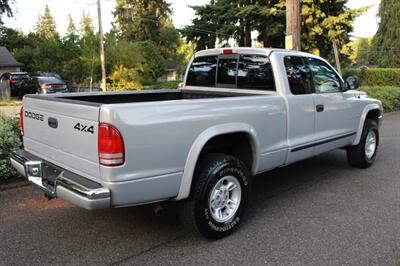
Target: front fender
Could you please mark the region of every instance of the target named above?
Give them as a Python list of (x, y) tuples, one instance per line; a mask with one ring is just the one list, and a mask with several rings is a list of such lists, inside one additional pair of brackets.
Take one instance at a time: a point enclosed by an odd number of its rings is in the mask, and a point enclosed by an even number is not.
[(383, 110), (381, 105), (377, 103), (372, 103), (374, 104), (370, 104), (365, 107), (361, 116), (361, 117), (358, 128), (357, 133), (355, 140), (352, 145), (354, 146), (359, 144), (363, 130), (364, 124), (368, 113), (373, 110), (379, 110), (382, 115)]
[(235, 133), (244, 133), (248, 134), (250, 142), (252, 146), (253, 158), (254, 158), (251, 171), (253, 175), (257, 172), (259, 161), (259, 142), (256, 131), (252, 126), (245, 123), (230, 123), (213, 126), (207, 129), (200, 134), (196, 139), (192, 145), (189, 151), (186, 161), (179, 191), (178, 195), (176, 198), (177, 201), (189, 197), (194, 171), (201, 152), (208, 141), (217, 136), (226, 134)]

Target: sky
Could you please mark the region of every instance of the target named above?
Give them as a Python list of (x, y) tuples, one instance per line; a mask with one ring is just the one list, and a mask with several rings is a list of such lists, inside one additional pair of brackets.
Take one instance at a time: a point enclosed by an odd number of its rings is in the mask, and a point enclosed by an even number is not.
[[(82, 16), (83, 12), (89, 12), (95, 20), (97, 25), (97, 9), (96, 0), (16, 0), (14, 7), (15, 13), (14, 18), (4, 18), (4, 26), (20, 29), (26, 34), (34, 30), (38, 17), (44, 11), (46, 4), (49, 6), (51, 13), (56, 20), (57, 28), (61, 35), (65, 33), (67, 26), (67, 15), (71, 14), (75, 23), (78, 24)], [(355, 21), (354, 25), (355, 31), (351, 34), (355, 37), (372, 37), (377, 31), (377, 24), (376, 13), (377, 15), (380, 0), (349, 0), (348, 7), (355, 8), (372, 5), (369, 11)], [(174, 11), (172, 19), (176, 28), (180, 28), (185, 25), (189, 25), (194, 17), (194, 11), (188, 6), (206, 4), (210, 0), (166, 0), (170, 2)], [(115, 5), (115, 0), (101, 0), (102, 6), (103, 25), (105, 33), (110, 30), (113, 19), (112, 11)]]

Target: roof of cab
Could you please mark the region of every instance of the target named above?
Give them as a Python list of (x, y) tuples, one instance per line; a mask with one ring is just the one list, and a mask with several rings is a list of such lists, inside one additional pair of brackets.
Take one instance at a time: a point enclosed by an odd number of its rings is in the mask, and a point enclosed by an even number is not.
[(198, 51), (195, 55), (195, 57), (202, 56), (206, 56), (224, 54), (224, 51), (229, 51), (229, 53), (236, 54), (263, 54), (269, 56), (270, 56), (271, 53), (276, 52), (285, 52), (293, 54), (295, 53), (300, 55), (301, 54), (306, 55), (304, 54), (310, 55), (310, 54), (299, 51), (292, 50), (288, 50), (276, 48), (262, 48), (242, 47), (234, 47), (230, 48), (216, 48)]

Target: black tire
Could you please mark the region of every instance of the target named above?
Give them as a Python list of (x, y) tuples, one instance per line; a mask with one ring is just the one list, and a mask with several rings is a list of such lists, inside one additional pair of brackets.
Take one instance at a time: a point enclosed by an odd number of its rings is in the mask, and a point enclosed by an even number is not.
[[(237, 229), (243, 218), (249, 200), (251, 183), (249, 172), (243, 162), (233, 156), (222, 154), (207, 154), (198, 161), (193, 179), (192, 187), (190, 197), (182, 203), (180, 211), (181, 220), (185, 227), (191, 231), (199, 233), (209, 239), (219, 239), (228, 235)], [(232, 211), (233, 216), (228, 221), (220, 222), (213, 218), (213, 214), (211, 213), (210, 202), (211, 193), (214, 187), (221, 180), (220, 184), (227, 177), (234, 177), (240, 183), (241, 193), (241, 199), (236, 212)], [(230, 195), (231, 192), (226, 192)]]
[[(366, 120), (364, 126), (360, 141), (360, 143), (356, 146), (349, 147), (347, 150), (347, 155), (348, 161), (351, 166), (363, 169), (370, 167), (374, 163), (378, 151), (379, 143), (379, 130), (378, 126), (376, 122), (372, 120)], [(376, 147), (373, 156), (369, 158), (366, 154), (366, 143), (368, 135), (370, 131), (374, 131), (376, 138)]]

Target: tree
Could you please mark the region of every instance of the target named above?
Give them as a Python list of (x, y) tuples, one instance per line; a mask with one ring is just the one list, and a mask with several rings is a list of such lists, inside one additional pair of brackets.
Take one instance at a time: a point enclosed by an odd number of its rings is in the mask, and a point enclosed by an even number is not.
[(11, 28), (4, 27), (0, 27), (0, 46), (4, 46), (11, 52), (12, 52), (16, 49), (18, 49), (23, 47), (28, 44), (28, 40), (27, 39), (21, 31), (15, 30)]
[(359, 64), (362, 65), (366, 65), (371, 64), (371, 58), (372, 60), (371, 51), (371, 45), (372, 39), (370, 38), (357, 38), (351, 45), (351, 49), (352, 51), (350, 57), (353, 63)]
[[(257, 40), (265, 47), (272, 47), (283, 48), (285, 35), (285, 0), (212, 0), (210, 4), (199, 6), (193, 6), (196, 16), (191, 25), (184, 27), (181, 31), (187, 41), (195, 43), (197, 49), (211, 48), (215, 46), (216, 36), (221, 40), (232, 38), (241, 46), (251, 46), (250, 32), (258, 32)], [(302, 0), (302, 44), (303, 50), (310, 51), (325, 57), (333, 57), (332, 48), (332, 41), (335, 41), (342, 53), (348, 53), (348, 44), (350, 40), (350, 34), (353, 22), (356, 17), (366, 10), (365, 8), (361, 9), (350, 9), (346, 7), (347, 0)]]
[(396, 0), (381, 0), (379, 8), (378, 17), (380, 19), (378, 31), (377, 32), (373, 39), (372, 49), (374, 53), (374, 61), (382, 67), (400, 67), (400, 19), (399, 15), (400, 5), (400, 1)]
[(55, 40), (59, 39), (59, 35), (57, 31), (55, 22), (50, 12), (48, 5), (46, 5), (45, 10), (43, 15), (39, 15), (39, 16), (36, 27), (36, 33), (38, 37), (44, 40)]
[(0, 25), (2, 25), (3, 24), (2, 17), (4, 14), (8, 17), (12, 17), (13, 15), (12, 8), (11, 10), (10, 3), (12, 1), (8, 0), (0, 0)]
[(141, 42), (135, 42), (134, 47), (138, 49), (143, 57), (145, 63), (142, 70), (140, 72), (141, 80), (143, 84), (150, 84), (156, 82), (159, 77), (161, 77), (164, 72), (165, 68), (165, 61), (161, 53), (154, 44), (150, 41), (145, 41)]
[(155, 44), (165, 58), (173, 57), (179, 44), (180, 37), (178, 32), (173, 25), (171, 20), (172, 10), (169, 3), (164, 0), (118, 0), (114, 14), (116, 22), (115, 24), (116, 30), (124, 39), (132, 42), (139, 41), (150, 41)]
[(130, 41), (152, 41), (155, 43), (159, 43), (159, 34), (162, 27), (172, 14), (172, 10), (169, 3), (164, 0), (116, 0), (116, 8), (114, 12), (114, 16), (116, 20), (116, 26), (124, 38)]
[(356, 18), (367, 10), (370, 7), (355, 9), (351, 9), (346, 6), (348, 0), (323, 0), (319, 1), (307, 0), (302, 0), (302, 45), (304, 50), (312, 52), (326, 58), (333, 59), (333, 52), (332, 48), (333, 44), (337, 45), (340, 52), (348, 55), (349, 53), (350, 34), (353, 30), (353, 23)]

